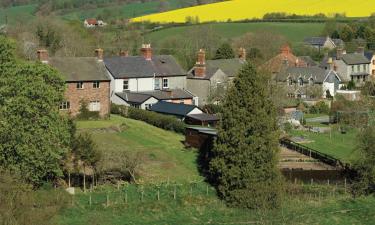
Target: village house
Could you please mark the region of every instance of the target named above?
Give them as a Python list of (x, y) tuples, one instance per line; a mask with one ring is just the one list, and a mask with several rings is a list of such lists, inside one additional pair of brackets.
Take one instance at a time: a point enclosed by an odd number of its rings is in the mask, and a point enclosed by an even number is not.
[(370, 75), (372, 80), (375, 80), (375, 56), (374, 52), (370, 51), (372, 52), (365, 52), (366, 59), (367, 58), (370, 62), (370, 69), (369, 67)]
[(100, 117), (107, 117), (110, 113), (110, 78), (107, 76), (102, 57), (102, 50), (98, 49), (96, 52), (98, 57), (53, 57), (49, 58), (47, 50), (38, 50), (38, 59), (43, 63), (45, 63), (57, 69), (63, 76), (66, 82), (65, 101), (60, 104), (59, 109), (63, 112), (69, 113), (73, 117), (79, 115), (81, 104), (84, 101), (88, 106), (88, 111), (98, 112)]
[(154, 104), (160, 101), (164, 101), (176, 103), (190, 104), (197, 104), (198, 99), (186, 89), (186, 78), (187, 74), (177, 62), (173, 56), (167, 55), (153, 55), (151, 45), (149, 44), (144, 44), (141, 50), (142, 56), (128, 56), (126, 53), (119, 56), (107, 57), (104, 61), (108, 74), (111, 79), (111, 89), (110, 94), (112, 102), (119, 105), (123, 105), (132, 106), (137, 108), (148, 109)]
[(96, 18), (88, 18), (90, 19), (86, 19), (84, 22), (84, 27), (89, 28), (102, 27), (107, 25), (107, 23), (103, 22), (105, 21), (94, 19)]
[(325, 56), (320, 66), (325, 69), (328, 69), (330, 66), (330, 62), (332, 62), (335, 71), (339, 74), (341, 79), (343, 83), (347, 83), (351, 81), (355, 82), (356, 86), (362, 86), (365, 82), (369, 80), (370, 70), (370, 60), (365, 56), (363, 47), (359, 47), (356, 53), (347, 53), (343, 48), (337, 48), (337, 53), (333, 56)]
[(202, 48), (198, 53), (197, 61), (194, 67), (188, 72), (187, 81), (187, 88), (195, 95), (199, 97), (199, 105), (204, 105), (210, 102), (215, 102), (214, 95), (216, 91), (222, 92), (226, 90), (227, 86), (234, 78), (242, 67), (246, 61), (246, 50), (243, 48), (241, 48), (239, 54), (239, 58), (229, 59), (206, 60), (206, 56), (205, 52)]
[[(310, 66), (302, 57), (298, 57), (294, 55), (289, 45), (283, 45), (280, 50), (280, 53), (266, 62), (266, 63), (261, 66), (261, 69), (265, 70), (275, 75), (279, 73), (287, 68), (292, 67), (306, 67)], [(313, 61), (311, 59), (311, 57), (309, 61)]]
[(339, 47), (344, 47), (344, 42), (340, 39), (333, 39), (327, 36), (328, 37), (310, 37), (305, 39), (304, 42), (307, 45), (316, 48), (320, 50), (327, 49), (331, 50), (336, 48)]
[(294, 98), (311, 99), (315, 99), (331, 97), (335, 96), (336, 92), (340, 89), (341, 85), (341, 79), (337, 72), (333, 70), (333, 66), (326, 70), (319, 67), (315, 66), (316, 67), (290, 67), (276, 75), (276, 80), (278, 84), (284, 86), (287, 93), (288, 97)]

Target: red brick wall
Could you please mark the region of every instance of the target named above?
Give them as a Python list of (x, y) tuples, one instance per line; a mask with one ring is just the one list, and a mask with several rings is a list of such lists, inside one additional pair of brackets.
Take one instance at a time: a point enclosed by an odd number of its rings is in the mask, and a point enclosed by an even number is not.
[(72, 117), (76, 116), (79, 112), (80, 107), (80, 103), (82, 99), (89, 105), (90, 101), (100, 101), (100, 111), (99, 113), (102, 118), (110, 114), (110, 81), (100, 81), (100, 88), (96, 89), (93, 88), (93, 82), (83, 82), (83, 89), (77, 89), (77, 83), (67, 83), (67, 88), (65, 94), (65, 99), (70, 102), (70, 109), (69, 111)]

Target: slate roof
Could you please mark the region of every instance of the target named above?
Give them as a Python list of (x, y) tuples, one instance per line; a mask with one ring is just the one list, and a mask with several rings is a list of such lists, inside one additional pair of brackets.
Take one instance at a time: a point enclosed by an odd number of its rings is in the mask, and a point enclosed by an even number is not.
[(298, 58), (303, 60), (307, 65), (308, 66), (317, 66), (318, 64), (309, 56), (299, 56)]
[(148, 95), (153, 97), (159, 100), (165, 100), (184, 99), (191, 99), (195, 96), (185, 90), (179, 89), (171, 89), (167, 91), (160, 90), (150, 91), (138, 92), (141, 94)]
[(98, 62), (96, 57), (50, 57), (48, 64), (60, 71), (64, 77), (67, 82), (88, 81), (110, 81), (110, 79), (107, 75), (103, 62)]
[(329, 38), (327, 37), (308, 37), (310, 38), (306, 38), (305, 37), (304, 42), (309, 44), (311, 45), (318, 46), (323, 46), (327, 40)]
[(153, 56), (151, 60), (147, 60), (142, 56), (131, 56), (125, 57), (117, 56), (104, 59), (105, 66), (115, 79), (128, 78), (144, 78), (157, 76), (186, 76), (187, 74), (181, 67), (177, 62), (173, 56), (169, 55), (156, 55), (158, 56)]
[(116, 95), (125, 101), (129, 103), (140, 104), (144, 103), (147, 100), (152, 97), (152, 96), (144, 94), (132, 92), (118, 92), (120, 93), (115, 93)]
[(183, 117), (187, 116), (188, 114), (196, 108), (198, 108), (197, 106), (193, 105), (189, 105), (183, 104), (173, 103), (162, 101), (159, 102), (151, 106), (150, 110), (155, 112), (172, 115)]
[(287, 54), (281, 53), (276, 56), (272, 58), (264, 64), (261, 67), (273, 73), (278, 73), (288, 67), (295, 67), (296, 62), (298, 62), (298, 67), (307, 67), (307, 64), (303, 59), (296, 56), (291, 53)]
[(348, 65), (366, 64), (369, 64), (370, 62), (370, 60), (362, 54), (356, 53), (352, 53), (350, 54), (345, 54), (342, 56), (342, 60)]
[(280, 82), (286, 82), (288, 78), (289, 77), (293, 79), (293, 81), (297, 82), (300, 77), (302, 77), (304, 82), (308, 83), (309, 79), (312, 77), (315, 83), (323, 83), (323, 82), (326, 77), (328, 73), (329, 72), (317, 66), (315, 67), (290, 67), (276, 75), (276, 80)]
[(199, 121), (218, 121), (219, 119), (216, 115), (204, 113), (200, 113), (202, 114), (192, 114), (187, 116), (187, 117), (192, 118)]
[(191, 79), (204, 79), (208, 80), (219, 70), (220, 70), (225, 73), (228, 77), (235, 77), (244, 64), (246, 62), (242, 60), (237, 58), (232, 58), (234, 59), (227, 59), (207, 60), (206, 63), (206, 76), (201, 78), (202, 77), (195, 77), (194, 71), (193, 67), (188, 73), (188, 78)]

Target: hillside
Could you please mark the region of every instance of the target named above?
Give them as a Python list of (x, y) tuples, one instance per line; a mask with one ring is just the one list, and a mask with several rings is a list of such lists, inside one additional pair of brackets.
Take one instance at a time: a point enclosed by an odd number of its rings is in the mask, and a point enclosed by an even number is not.
[(31, 5), (17, 6), (4, 9), (0, 8), (0, 24), (6, 23), (6, 19), (7, 21), (9, 23), (13, 23), (19, 21), (27, 21), (34, 18), (34, 13), (36, 9), (37, 5), (33, 4)]
[[(235, 38), (249, 32), (264, 31), (270, 31), (284, 36), (292, 43), (302, 42), (305, 37), (320, 35), (325, 25), (321, 23), (272, 23), (262, 22), (260, 23), (218, 23), (210, 24), (196, 25), (194, 26), (210, 27), (214, 31), (220, 36), (227, 39), (231, 38)], [(161, 30), (153, 32), (148, 34), (145, 39), (152, 43), (156, 43), (161, 41), (166, 38), (172, 36), (181, 35), (179, 36), (185, 35), (192, 26), (182, 26), (180, 27), (175, 27)]]
[(340, 1), (332, 0), (327, 0), (323, 1), (319, 0), (306, 0), (302, 1), (298, 0), (273, 0), (269, 1), (249, 0), (233, 0), (226, 2), (218, 3), (209, 5), (199, 6), (162, 13), (141, 17), (135, 18), (132, 20), (136, 22), (143, 21), (147, 21), (167, 23), (172, 22), (185, 22), (187, 17), (199, 17), (200, 22), (213, 21), (241, 20), (255, 18), (262, 18), (266, 13), (277, 12), (284, 12), (292, 14), (305, 15), (311, 15), (321, 13), (328, 15), (331, 15), (337, 13), (344, 13), (349, 17), (363, 17), (368, 16), (375, 11), (375, 6), (372, 1), (364, 0), (344, 0)]

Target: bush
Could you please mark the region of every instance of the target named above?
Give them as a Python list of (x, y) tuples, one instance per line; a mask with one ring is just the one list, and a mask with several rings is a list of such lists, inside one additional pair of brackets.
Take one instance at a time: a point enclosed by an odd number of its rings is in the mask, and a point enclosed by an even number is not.
[(310, 107), (309, 112), (312, 114), (328, 114), (330, 110), (328, 105), (323, 101), (319, 101), (321, 102), (316, 103), (314, 106)]
[(145, 110), (135, 108), (131, 107), (123, 106), (112, 104), (111, 109), (111, 113), (121, 115), (121, 116), (137, 120), (143, 121), (149, 124), (163, 129), (172, 131), (183, 134), (185, 133), (185, 127), (186, 129), (185, 123), (184, 123), (173, 116), (168, 116), (153, 112)]
[(100, 112), (94, 111), (89, 111), (87, 102), (82, 100), (80, 103), (81, 103), (80, 110), (79, 109), (79, 114), (77, 115), (77, 119), (82, 120), (95, 120), (100, 118), (99, 113)]

